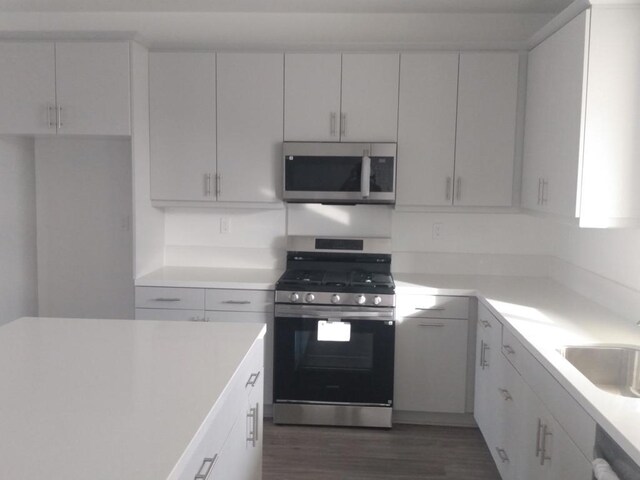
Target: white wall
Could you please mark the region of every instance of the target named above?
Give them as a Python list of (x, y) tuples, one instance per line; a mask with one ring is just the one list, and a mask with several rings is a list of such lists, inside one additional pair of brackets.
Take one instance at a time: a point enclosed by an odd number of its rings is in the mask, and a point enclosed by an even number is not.
[(131, 161), (131, 145), (128, 139), (61, 137), (37, 138), (35, 142), (36, 177), (39, 316), (106, 318), (133, 318), (133, 263), (131, 221), (132, 200)]
[(20, 317), (37, 315), (37, 277), (35, 187), (34, 152), (33, 140), (20, 138), (0, 138), (0, 325)]

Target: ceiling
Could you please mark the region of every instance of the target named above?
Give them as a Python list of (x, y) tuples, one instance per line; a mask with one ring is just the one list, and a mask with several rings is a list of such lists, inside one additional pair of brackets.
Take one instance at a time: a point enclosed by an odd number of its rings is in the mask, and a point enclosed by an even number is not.
[(484, 13), (533, 13), (556, 14), (569, 5), (573, 0), (0, 0), (0, 12), (252, 12), (267, 13), (271, 12), (324, 13)]

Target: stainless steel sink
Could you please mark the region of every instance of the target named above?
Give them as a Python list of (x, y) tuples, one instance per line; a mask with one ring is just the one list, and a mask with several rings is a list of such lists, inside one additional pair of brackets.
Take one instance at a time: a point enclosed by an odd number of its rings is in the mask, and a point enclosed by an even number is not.
[(596, 345), (592, 346), (572, 346), (564, 347), (560, 353), (596, 386), (608, 392), (623, 396), (640, 398), (640, 348), (628, 346)]

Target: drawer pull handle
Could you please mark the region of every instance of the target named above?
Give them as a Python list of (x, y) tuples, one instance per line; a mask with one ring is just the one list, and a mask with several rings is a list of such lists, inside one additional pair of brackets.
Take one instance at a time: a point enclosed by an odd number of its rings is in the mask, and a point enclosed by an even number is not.
[(504, 345), (503, 347), (506, 352), (510, 355), (514, 355), (515, 354), (515, 350), (509, 345)]
[(445, 326), (444, 323), (422, 323), (418, 325), (421, 327), (443, 327)]
[(246, 383), (245, 388), (248, 386), (254, 387), (259, 377), (261, 372), (259, 371), (256, 373), (252, 373)]
[(241, 305), (246, 305), (251, 304), (251, 301), (245, 300), (227, 300), (220, 302), (224, 304)]
[(256, 403), (255, 408), (250, 408), (249, 412), (247, 415), (247, 419), (251, 421), (249, 428), (249, 433), (247, 437), (247, 442), (251, 442), (254, 448), (259, 439), (259, 431), (258, 433), (259, 425), (259, 403)]
[(510, 461), (507, 454), (505, 450), (500, 448), (496, 447), (496, 451), (497, 451), (499, 457), (503, 463), (509, 463)]
[(513, 399), (508, 390), (503, 388), (498, 388), (498, 390), (502, 395), (505, 401), (513, 400)]
[(542, 422), (540, 418), (538, 418), (537, 423), (536, 447), (536, 457), (539, 457), (542, 450), (540, 443), (541, 440)]
[(153, 299), (153, 301), (162, 302), (177, 302), (181, 301), (181, 298), (172, 298), (164, 297), (161, 297)]
[(551, 461), (551, 457), (547, 455), (547, 447), (546, 442), (548, 437), (552, 436), (552, 433), (548, 431), (548, 427), (545, 423), (542, 428), (541, 443), (540, 465), (544, 465), (547, 460)]
[(485, 328), (492, 328), (491, 323), (485, 320), (481, 320), (482, 326)]
[(417, 307), (414, 309), (421, 311), (444, 311), (445, 309), (445, 307)]
[(194, 479), (195, 480), (208, 480), (210, 473), (218, 458), (218, 454), (216, 454), (212, 457), (204, 458), (203, 462)]

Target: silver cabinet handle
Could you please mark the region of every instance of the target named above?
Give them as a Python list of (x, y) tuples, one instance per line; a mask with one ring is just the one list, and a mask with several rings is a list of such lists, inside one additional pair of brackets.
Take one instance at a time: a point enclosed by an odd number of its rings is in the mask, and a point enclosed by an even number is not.
[(220, 302), (224, 304), (241, 305), (246, 305), (251, 304), (251, 301), (247, 300), (227, 300)]
[(546, 442), (548, 437), (552, 436), (552, 433), (548, 431), (548, 427), (545, 423), (542, 428), (541, 443), (542, 443), (540, 455), (540, 465), (544, 465), (545, 461), (549, 460), (550, 462), (551, 457), (547, 455), (547, 447)]
[(204, 181), (204, 196), (206, 197), (210, 196), (211, 192), (211, 174), (207, 173), (203, 175)]
[[(53, 115), (53, 110), (57, 107), (50, 105), (47, 108), (47, 119), (48, 127), (51, 128), (56, 128), (56, 124), (52, 121)], [(56, 111), (56, 116), (57, 114), (57, 109)]]
[(62, 106), (58, 106), (57, 109), (57, 129), (59, 130), (63, 127), (62, 114), (63, 109)]
[(445, 198), (447, 201), (451, 200), (451, 193), (452, 181), (452, 177), (448, 176), (446, 179), (446, 183)]
[(461, 200), (461, 183), (462, 181), (460, 176), (457, 177), (456, 186), (456, 200), (459, 201)]
[(445, 307), (416, 307), (415, 310), (424, 311), (444, 311), (445, 309)]
[(340, 120), (340, 132), (342, 137), (346, 137), (346, 113), (341, 113)]
[(194, 478), (194, 480), (207, 480), (213, 467), (217, 461), (218, 457), (218, 454), (216, 454), (212, 457), (204, 458), (203, 462), (200, 468)]
[(336, 113), (331, 111), (330, 116), (330, 136), (332, 137), (336, 136)]
[(543, 179), (542, 184), (542, 190), (541, 203), (542, 205), (546, 205), (548, 200), (547, 196), (548, 190), (548, 181), (545, 179)]
[(507, 401), (513, 400), (513, 398), (508, 390), (503, 388), (498, 388), (498, 390), (501, 394), (506, 402)]
[(489, 345), (483, 341), (480, 342), (482, 342), (481, 361), (481, 366), (483, 370), (487, 367), (489, 367), (489, 363), (486, 359), (486, 351), (490, 349)]
[(194, 316), (189, 318), (189, 321), (198, 322), (209, 322), (209, 318), (205, 317)]
[(259, 403), (256, 403), (255, 407), (249, 409), (249, 413), (247, 413), (247, 419), (252, 421), (249, 427), (249, 433), (246, 440), (247, 442), (251, 442), (254, 448), (259, 439), (259, 431), (258, 433), (259, 425)]
[(541, 205), (541, 197), (542, 183), (542, 179), (543, 178), (539, 177), (538, 188), (537, 205)]
[(162, 302), (177, 302), (181, 301), (181, 298), (161, 297), (153, 299), (153, 301)]
[(216, 197), (220, 197), (222, 193), (222, 187), (221, 189), (222, 179), (222, 175), (220, 174), (216, 174)]
[(507, 354), (512, 355), (513, 355), (516, 353), (514, 349), (509, 345), (503, 345), (503, 347)]
[(541, 440), (542, 422), (540, 418), (538, 418), (537, 423), (536, 445), (536, 457), (540, 456), (541, 450), (542, 452), (541, 444)]
[(505, 450), (500, 448), (496, 447), (496, 451), (497, 451), (499, 457), (503, 463), (509, 463), (510, 461), (507, 454)]
[(422, 323), (418, 325), (421, 327), (443, 327), (446, 325), (443, 323)]
[(481, 323), (484, 328), (492, 328), (491, 323), (485, 320), (480, 320)]
[(256, 372), (258, 373), (251, 373), (245, 385), (245, 389), (248, 386), (254, 387), (257, 381), (260, 376), (260, 371)]

